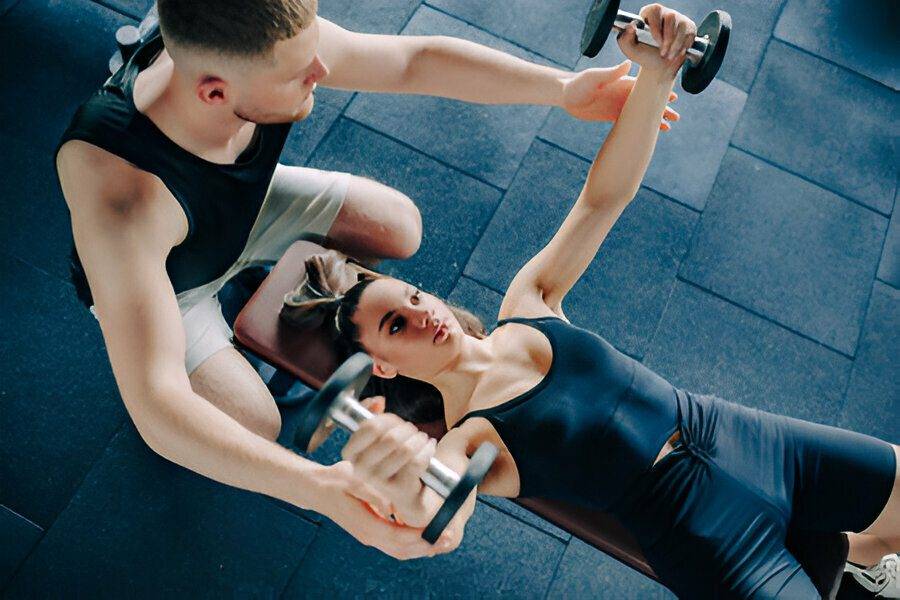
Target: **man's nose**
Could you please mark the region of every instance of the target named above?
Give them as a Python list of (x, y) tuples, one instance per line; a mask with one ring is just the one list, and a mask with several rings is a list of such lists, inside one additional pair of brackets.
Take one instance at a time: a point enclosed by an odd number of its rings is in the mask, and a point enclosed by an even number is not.
[(307, 79), (307, 86), (326, 78), (330, 72), (329, 70), (318, 54), (317, 53), (311, 66), (311, 72)]

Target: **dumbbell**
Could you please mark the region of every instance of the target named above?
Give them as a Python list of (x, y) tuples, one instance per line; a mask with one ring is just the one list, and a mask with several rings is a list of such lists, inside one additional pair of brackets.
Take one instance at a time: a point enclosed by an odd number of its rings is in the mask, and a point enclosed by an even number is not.
[[(374, 416), (358, 400), (371, 375), (373, 362), (367, 354), (359, 352), (347, 359), (326, 382), (306, 408), (300, 418), (300, 423), (295, 433), (294, 443), (299, 449), (306, 450), (315, 432), (327, 416), (338, 425), (351, 433), (357, 431), (360, 425)], [(461, 507), (471, 492), (483, 479), (498, 456), (497, 446), (485, 441), (480, 445), (471, 458), (465, 473), (460, 475), (434, 458), (431, 459), (426, 471), (421, 477), (422, 482), (446, 500), (422, 533), (422, 538), (432, 544), (436, 542), (440, 535)]]
[[(696, 94), (704, 90), (715, 77), (722, 63), (727, 49), (731, 27), (731, 17), (726, 11), (717, 10), (709, 13), (699, 24), (694, 42), (687, 52), (686, 59), (682, 73), (682, 88), (689, 93)], [(659, 49), (659, 45), (640, 16), (619, 10), (620, 0), (595, 0), (586, 19), (581, 42), (582, 55), (593, 57), (599, 52), (612, 30), (622, 31), (632, 22), (636, 22), (638, 41)]]
[(115, 37), (118, 50), (114, 54), (109, 61), (110, 74), (115, 73), (123, 64), (128, 62), (140, 45), (154, 33), (158, 27), (159, 21), (155, 2), (137, 27), (132, 25), (125, 25), (117, 29)]

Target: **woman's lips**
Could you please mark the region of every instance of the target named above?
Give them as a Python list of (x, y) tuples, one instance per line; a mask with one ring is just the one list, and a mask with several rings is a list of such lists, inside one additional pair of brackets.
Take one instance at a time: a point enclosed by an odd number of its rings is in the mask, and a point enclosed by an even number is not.
[(444, 342), (449, 336), (449, 330), (446, 324), (442, 323), (436, 330), (433, 339), (433, 344), (439, 344)]

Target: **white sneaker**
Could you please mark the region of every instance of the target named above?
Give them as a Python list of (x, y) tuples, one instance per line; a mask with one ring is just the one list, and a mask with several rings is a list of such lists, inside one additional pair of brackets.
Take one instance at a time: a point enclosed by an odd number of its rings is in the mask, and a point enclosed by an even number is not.
[(896, 554), (890, 554), (883, 557), (879, 563), (871, 568), (865, 569), (849, 563), (845, 567), (845, 572), (851, 573), (856, 581), (865, 589), (876, 594), (880, 598), (900, 598), (900, 556)]

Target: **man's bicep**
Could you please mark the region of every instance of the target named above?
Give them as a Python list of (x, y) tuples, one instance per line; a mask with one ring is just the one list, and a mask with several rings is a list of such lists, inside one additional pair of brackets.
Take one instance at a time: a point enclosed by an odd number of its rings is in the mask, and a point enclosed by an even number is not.
[(320, 82), (324, 87), (379, 92), (399, 92), (410, 62), (422, 45), (423, 37), (369, 34), (350, 31), (318, 16), (319, 30), (319, 53), (330, 74)]

